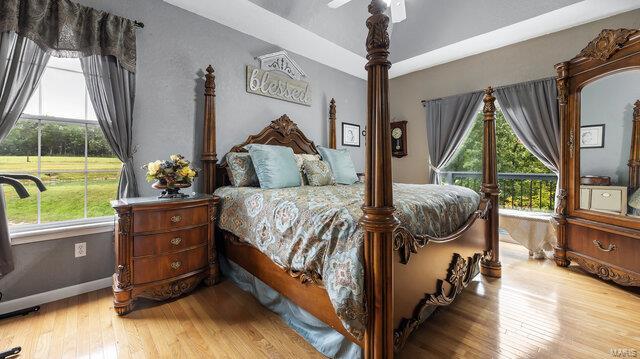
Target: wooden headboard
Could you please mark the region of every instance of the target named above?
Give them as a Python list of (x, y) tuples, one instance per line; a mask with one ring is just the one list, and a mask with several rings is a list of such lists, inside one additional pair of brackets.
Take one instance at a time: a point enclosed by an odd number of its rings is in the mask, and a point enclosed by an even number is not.
[(293, 152), (297, 154), (318, 154), (316, 147), (313, 141), (309, 140), (293, 121), (286, 114), (275, 120), (274, 120), (257, 134), (251, 135), (242, 143), (231, 148), (230, 152), (246, 152), (244, 146), (251, 144), (265, 144), (283, 146), (292, 148)]
[[(251, 144), (266, 144), (290, 147), (295, 154), (319, 154), (313, 141), (309, 140), (306, 136), (290, 118), (286, 114), (275, 120), (274, 120), (257, 134), (249, 136), (243, 143), (233, 146), (229, 152), (247, 152), (245, 146)], [(226, 154), (217, 166), (217, 176), (215, 188), (231, 185), (227, 173)]]

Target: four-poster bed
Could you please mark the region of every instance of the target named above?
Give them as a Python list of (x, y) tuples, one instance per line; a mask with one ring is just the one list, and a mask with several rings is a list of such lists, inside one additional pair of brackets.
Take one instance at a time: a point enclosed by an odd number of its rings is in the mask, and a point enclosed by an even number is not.
[[(205, 92), (203, 167), (205, 192), (222, 196), (217, 229), (221, 255), (237, 265), (363, 349), (365, 358), (388, 358), (401, 349), (409, 335), (438, 307), (449, 305), (478, 272), (478, 263), (484, 275), (500, 277), (498, 234), (498, 192), (495, 156), (495, 100), (489, 87), (484, 93), (484, 149), (482, 190), (473, 206), (459, 222), (447, 217), (448, 211), (440, 219), (455, 222), (455, 227), (441, 236), (416, 232), (414, 225), (406, 222), (412, 213), (402, 204), (397, 210), (394, 206), (394, 192), (402, 193), (403, 188), (392, 184), (391, 161), (390, 118), (388, 100), (389, 38), (387, 33), (388, 17), (382, 13), (386, 6), (383, 1), (375, 0), (369, 6), (367, 48), (368, 94), (365, 175), (365, 184), (352, 193), (361, 193), (365, 204), (357, 206), (361, 216), (356, 233), (363, 234), (356, 252), (361, 252), (363, 278), (362, 331), (355, 329), (356, 325), (345, 327), (345, 317), (356, 317), (352, 306), (340, 313), (329, 293), (332, 277), (325, 278), (316, 271), (300, 271), (278, 265), (252, 238), (242, 238), (231, 232), (229, 222), (251, 223), (249, 219), (226, 218), (224, 201), (233, 201), (234, 212), (245, 202), (229, 185), (225, 160), (219, 165), (216, 154), (215, 113), (215, 79), (211, 65), (207, 68)], [(257, 134), (249, 136), (245, 142), (233, 147), (229, 152), (246, 152), (245, 146), (251, 144), (269, 144), (289, 147), (297, 154), (319, 155), (317, 148), (287, 115), (282, 115)], [(336, 107), (332, 98), (329, 113), (329, 146), (336, 148)], [(442, 192), (442, 198), (457, 198), (444, 187), (431, 187), (433, 193)], [(244, 190), (261, 196), (259, 188)], [(332, 186), (348, 192), (350, 186)], [(456, 203), (446, 203), (447, 208), (456, 208)], [(282, 191), (277, 195), (288, 195)]]

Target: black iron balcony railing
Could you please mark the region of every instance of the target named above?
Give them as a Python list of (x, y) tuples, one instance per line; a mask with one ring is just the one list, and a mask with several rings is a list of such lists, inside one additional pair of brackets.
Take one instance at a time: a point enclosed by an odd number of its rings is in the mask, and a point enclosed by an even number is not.
[[(501, 192), (499, 197), (500, 207), (517, 209), (521, 210), (551, 212), (554, 208), (554, 202), (556, 189), (557, 177), (555, 174), (508, 173), (498, 173), (498, 180)], [(481, 185), (483, 175), (479, 172), (449, 172), (440, 172), (440, 178), (444, 183), (453, 184), (470, 188), (479, 192)]]

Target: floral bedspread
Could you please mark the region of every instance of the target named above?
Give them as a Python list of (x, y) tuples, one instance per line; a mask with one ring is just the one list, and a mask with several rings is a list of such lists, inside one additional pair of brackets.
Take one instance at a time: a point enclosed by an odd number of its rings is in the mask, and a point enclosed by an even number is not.
[[(352, 185), (325, 186), (319, 187), (307, 186), (282, 189), (266, 190), (254, 187), (221, 187), (214, 193), (221, 197), (221, 208), (218, 225), (259, 249), (281, 267), (297, 272), (316, 273), (320, 276), (338, 316), (348, 331), (360, 340), (365, 330), (363, 248), (364, 233), (358, 222), (362, 214), (361, 208), (364, 196), (364, 184), (358, 183)], [(402, 225), (415, 235), (445, 236), (459, 228), (478, 207), (480, 198), (477, 193), (467, 188), (455, 186), (394, 184), (393, 189), (396, 215)]]

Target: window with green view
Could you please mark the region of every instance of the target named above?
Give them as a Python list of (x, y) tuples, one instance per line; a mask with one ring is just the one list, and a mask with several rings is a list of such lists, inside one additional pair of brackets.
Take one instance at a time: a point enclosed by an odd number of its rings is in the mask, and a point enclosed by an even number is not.
[(0, 173), (27, 173), (41, 177), (48, 190), (40, 194), (32, 182), (23, 182), (31, 194), (29, 198), (20, 200), (11, 187), (5, 186), (4, 191), (10, 227), (25, 225), (95, 218), (114, 215), (108, 201), (115, 199), (121, 163), (113, 154), (98, 124), (86, 90), (85, 83), (78, 59), (61, 59), (51, 57), (38, 87), (23, 114), (9, 134), (0, 144)]

